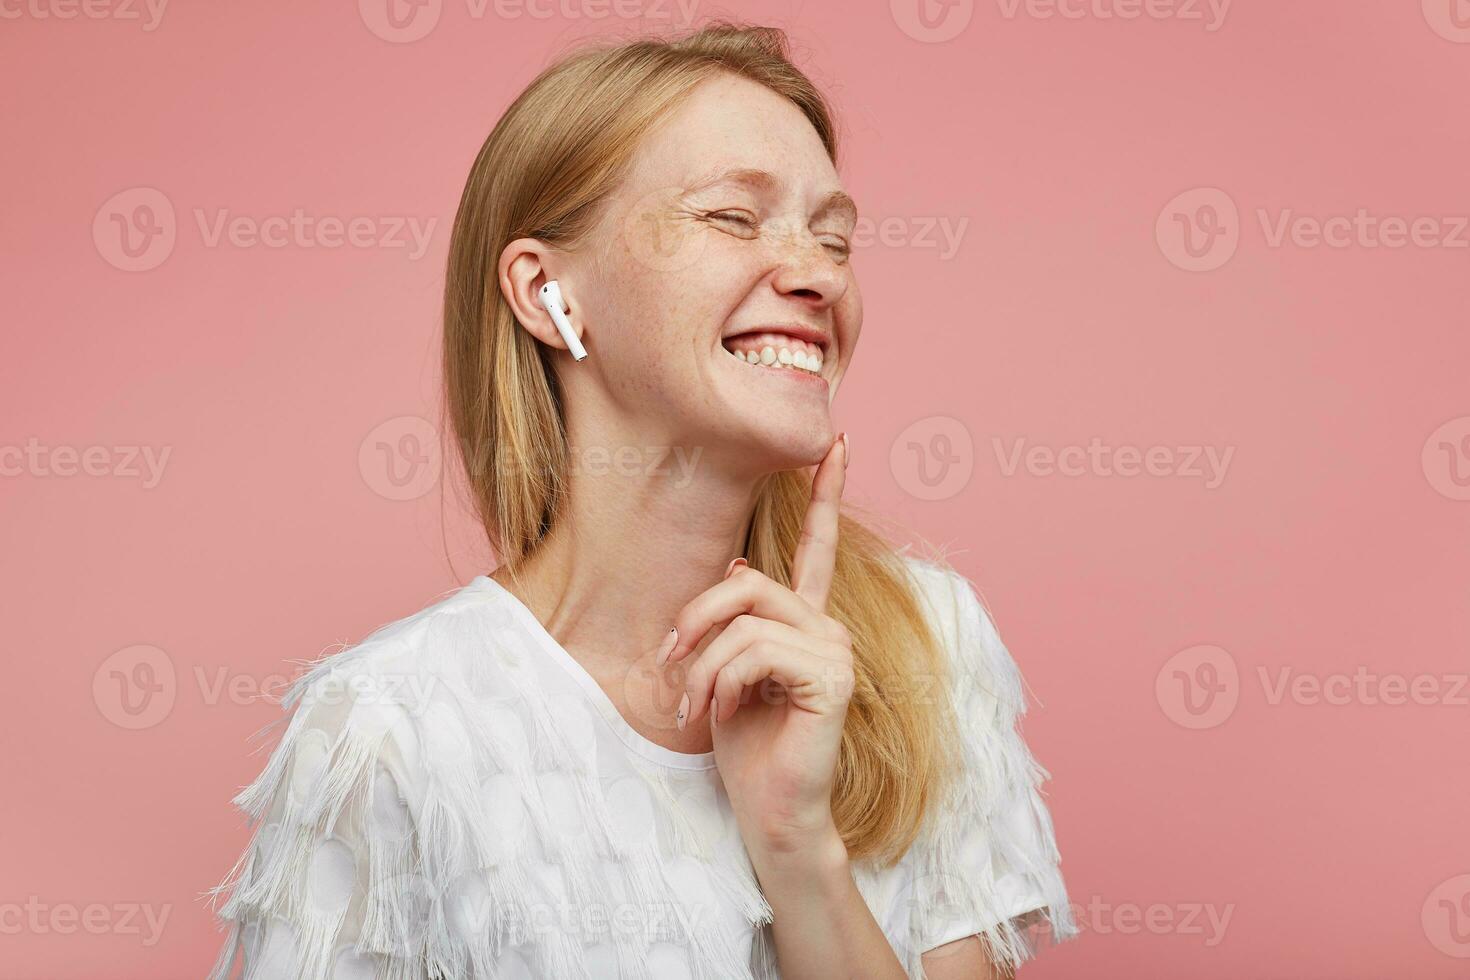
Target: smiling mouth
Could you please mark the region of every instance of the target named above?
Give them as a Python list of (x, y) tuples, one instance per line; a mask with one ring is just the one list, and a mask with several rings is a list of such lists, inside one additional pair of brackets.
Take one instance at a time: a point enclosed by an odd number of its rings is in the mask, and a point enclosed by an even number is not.
[(740, 335), (724, 339), (723, 347), (732, 357), (752, 367), (773, 369), (820, 377), (823, 363), (823, 350), (818, 346), (783, 334), (765, 333)]

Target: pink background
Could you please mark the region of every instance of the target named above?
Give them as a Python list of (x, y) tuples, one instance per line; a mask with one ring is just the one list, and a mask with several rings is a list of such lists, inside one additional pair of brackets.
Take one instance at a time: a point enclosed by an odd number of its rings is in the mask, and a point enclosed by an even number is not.
[[(1002, 0), (932, 7), (927, 29), (910, 1), (829, 3), (697, 7), (787, 28), (846, 127), (845, 184), (889, 233), (858, 248), (867, 328), (839, 407), (854, 448), (849, 497), (956, 549), (955, 563), (980, 586), (1038, 701), (1024, 731), (1046, 767), (1066, 879), (1085, 934), (1025, 969), (1034, 980), (1129, 976), (1348, 978), (1465, 976), (1470, 963), (1470, 849), (1466, 849), (1470, 500), (1470, 235), (1453, 220), (1470, 212), (1470, 30), (1457, 27), (1448, 1), (1239, 0), (1218, 24), (1207, 5), (1123, 20), (1129, 0), (1073, 0), (1070, 18)], [(61, 0), (28, 0), (2, 24), (4, 355), (0, 362), (6, 664), (0, 890), (0, 971), (5, 978), (199, 977), (220, 943), (199, 893), (220, 879), (247, 839), (229, 799), (264, 763), (245, 739), (278, 712), (251, 693), (336, 642), (355, 640), (485, 568), (476, 536), (422, 466), (381, 452), (409, 452), (435, 419), (437, 324), (448, 228), (472, 155), (511, 96), (575, 36), (640, 26), (606, 12), (644, 9), (649, 27), (683, 23), (672, 0), (613, 8), (589, 0), (485, 9), (447, 0), (423, 38), (392, 35), (381, 3), (171, 3), (151, 30), (143, 6), (62, 20)], [(371, 243), (327, 248), (302, 235), (274, 248), (208, 235), (220, 211), (258, 221), (300, 209), (316, 217), (369, 218)], [(1432, 218), (1444, 243), (1387, 248), (1356, 232), (1339, 247), (1271, 237), (1284, 208), (1300, 217)], [(1090, 463), (1071, 476), (1008, 451), (1086, 446), (1095, 437), (1104, 448), (1162, 446), (1151, 475)], [(398, 217), (434, 225), (424, 254), (380, 242)], [(146, 221), (166, 232), (129, 259), (116, 220)], [(1346, 694), (1335, 703), (1275, 687), (1285, 670)], [(1190, 446), (1232, 453), (1221, 481), (1194, 474)], [(148, 701), (119, 702), (118, 675), (159, 687)], [(156, 482), (125, 447), (170, 453)], [(1436, 693), (1395, 705), (1391, 675)], [(90, 453), (92, 474), (71, 471), (64, 447)], [(156, 938), (133, 907), (168, 916)], [(1333, 687), (1361, 669), (1368, 685)]]

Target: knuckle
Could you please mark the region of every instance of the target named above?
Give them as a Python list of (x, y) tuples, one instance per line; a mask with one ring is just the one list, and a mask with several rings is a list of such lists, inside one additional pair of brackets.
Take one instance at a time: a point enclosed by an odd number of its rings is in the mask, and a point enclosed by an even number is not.
[(760, 575), (759, 571), (751, 566), (747, 563), (736, 566), (731, 572), (731, 577), (748, 577), (751, 575)]
[(850, 648), (852, 640), (850, 630), (840, 621), (830, 616), (826, 617), (828, 633), (833, 642)]
[(747, 613), (742, 613), (731, 620), (726, 630), (737, 642), (747, 641), (753, 634), (757, 627), (755, 617)]
[(832, 668), (827, 672), (826, 680), (828, 689), (835, 700), (842, 701), (847, 701), (851, 699), (855, 687), (856, 677), (854, 671), (849, 667), (844, 665)]

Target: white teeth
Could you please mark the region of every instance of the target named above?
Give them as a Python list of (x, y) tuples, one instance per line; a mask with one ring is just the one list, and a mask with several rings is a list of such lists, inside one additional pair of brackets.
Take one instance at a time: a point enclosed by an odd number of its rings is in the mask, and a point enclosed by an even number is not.
[(742, 352), (726, 349), (732, 356), (753, 365), (759, 365), (777, 368), (797, 368), (813, 374), (819, 374), (822, 366), (822, 356), (820, 351), (812, 351), (798, 350), (794, 352), (788, 348), (766, 345), (759, 350)]

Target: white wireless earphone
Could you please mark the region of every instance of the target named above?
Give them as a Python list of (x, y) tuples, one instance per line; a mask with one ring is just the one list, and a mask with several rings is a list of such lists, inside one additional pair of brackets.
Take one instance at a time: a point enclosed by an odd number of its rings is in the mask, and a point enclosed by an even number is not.
[(576, 361), (580, 361), (587, 356), (587, 352), (566, 316), (566, 307), (557, 280), (549, 280), (539, 291), (539, 297), (551, 316), (555, 325)]

